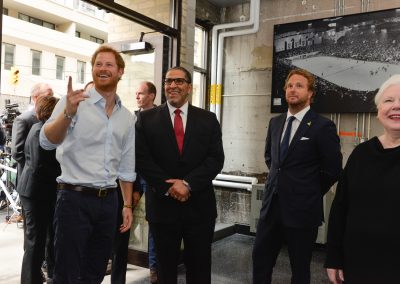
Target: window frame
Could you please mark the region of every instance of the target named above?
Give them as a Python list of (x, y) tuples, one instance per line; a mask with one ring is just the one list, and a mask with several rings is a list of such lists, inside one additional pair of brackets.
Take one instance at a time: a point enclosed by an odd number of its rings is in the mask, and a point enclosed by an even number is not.
[[(31, 49), (32, 66), (31, 71), (33, 76), (34, 75), (41, 76), (41, 72), (42, 52), (37, 50)], [(37, 67), (36, 65), (37, 61), (39, 63)], [(35, 55), (38, 55), (37, 59), (36, 57), (35, 59)]]
[(101, 44), (102, 44), (106, 41), (104, 39), (98, 38), (94, 36), (90, 35), (90, 36), (89, 40), (96, 43)]
[[(7, 70), (11, 70), (11, 67), (15, 65), (15, 51), (16, 47), (15, 45), (3, 42), (4, 56), (4, 69)], [(7, 60), (8, 58), (7, 53), (8, 55), (7, 48), (8, 50), (7, 46), (8, 47), (12, 48), (12, 53), (10, 53), (12, 58), (11, 62), (8, 62)]]
[[(199, 87), (198, 93), (196, 94), (192, 93), (192, 104), (196, 100), (198, 100), (198, 103), (193, 104), (201, 108), (205, 108), (206, 106), (208, 73), (207, 69), (208, 61), (208, 36), (209, 32), (207, 28), (197, 23), (195, 25), (195, 44), (197, 48), (195, 48), (193, 56), (194, 56), (193, 65), (194, 66), (193, 73), (193, 79), (192, 86), (195, 86), (193, 81), (197, 78), (196, 73), (199, 77), (198, 87)], [(201, 46), (196, 45), (196, 31), (200, 29), (202, 33), (201, 38)], [(195, 59), (196, 53), (195, 55), (196, 50), (200, 55), (200, 60), (199, 65), (195, 64), (197, 63)], [(199, 97), (194, 99), (196, 95)]]
[(83, 84), (85, 83), (85, 79), (86, 63), (85, 61), (77, 60), (77, 73), (76, 82), (79, 83)]
[[(65, 57), (56, 55), (55, 54), (56, 58), (56, 79), (61, 80), (65, 79), (64, 78), (65, 68)], [(62, 68), (62, 70), (59, 69), (60, 65)], [(62, 65), (59, 64), (59, 62), (62, 62)]]
[(33, 17), (30, 16), (20, 12), (18, 14), (18, 19), (34, 24), (47, 28), (54, 30), (56, 30), (56, 25), (53, 23), (45, 21), (39, 18)]

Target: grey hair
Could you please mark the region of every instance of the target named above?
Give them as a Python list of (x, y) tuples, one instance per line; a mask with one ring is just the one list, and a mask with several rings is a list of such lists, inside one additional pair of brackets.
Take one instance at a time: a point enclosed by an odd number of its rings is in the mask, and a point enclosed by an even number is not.
[(374, 98), (374, 101), (377, 108), (379, 104), (382, 96), (386, 89), (393, 85), (400, 85), (400, 74), (397, 74), (392, 76), (382, 84)]
[(36, 97), (40, 95), (40, 93), (42, 93), (45, 88), (49, 87), (51, 89), (50, 85), (46, 83), (36, 83), (31, 89), (31, 97)]

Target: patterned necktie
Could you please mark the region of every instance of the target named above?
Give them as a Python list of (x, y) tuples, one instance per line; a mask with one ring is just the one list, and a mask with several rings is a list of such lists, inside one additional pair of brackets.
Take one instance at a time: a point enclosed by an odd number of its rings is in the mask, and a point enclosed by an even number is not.
[(180, 116), (181, 110), (179, 109), (177, 109), (173, 112), (175, 113), (174, 120), (174, 129), (175, 135), (179, 150), (180, 154), (182, 154), (183, 145), (184, 139), (184, 132), (183, 123), (181, 115)]
[(290, 136), (292, 127), (292, 123), (295, 119), (295, 117), (294, 116), (290, 116), (288, 119), (288, 121), (286, 129), (280, 146), (280, 161), (283, 161), (287, 153), (287, 151), (289, 147)]

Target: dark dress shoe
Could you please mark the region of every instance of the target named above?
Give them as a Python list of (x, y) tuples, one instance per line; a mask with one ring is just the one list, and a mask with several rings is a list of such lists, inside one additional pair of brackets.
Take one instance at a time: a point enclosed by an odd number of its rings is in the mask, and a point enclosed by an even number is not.
[(157, 283), (158, 280), (157, 273), (156, 269), (150, 269), (150, 283)]

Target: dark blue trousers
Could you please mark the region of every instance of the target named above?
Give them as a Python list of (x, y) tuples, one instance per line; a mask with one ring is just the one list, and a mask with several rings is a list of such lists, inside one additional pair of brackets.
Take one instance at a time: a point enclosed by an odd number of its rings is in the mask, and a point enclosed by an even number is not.
[(310, 284), (310, 265), (312, 256), (312, 252), (317, 235), (318, 227), (306, 228), (293, 228), (282, 225), (278, 195), (275, 195), (272, 200), (271, 206), (268, 213), (267, 218), (262, 218), (258, 221), (256, 236), (253, 249), (253, 284), (267, 284), (271, 283), (273, 269), (282, 246), (285, 241), (287, 243), (292, 275), (291, 284)]
[(100, 284), (104, 277), (108, 261), (111, 254), (112, 246), (115, 233), (117, 215), (122, 213), (118, 212), (117, 199), (117, 194), (115, 190), (110, 192), (104, 197), (100, 197), (70, 190), (57, 190), (57, 199), (54, 219), (55, 237), (55, 260), (54, 283), (58, 284), (65, 283)]
[[(126, 284), (126, 276), (128, 257), (128, 250), (130, 234), (130, 229), (126, 232), (122, 233), (118, 230), (123, 221), (121, 214), (117, 214), (117, 220), (114, 241), (112, 254), (111, 258), (112, 262), (111, 281), (112, 284)], [(118, 209), (121, 213), (123, 208), (124, 203), (121, 191), (122, 190), (118, 187), (117, 191), (118, 195)]]

